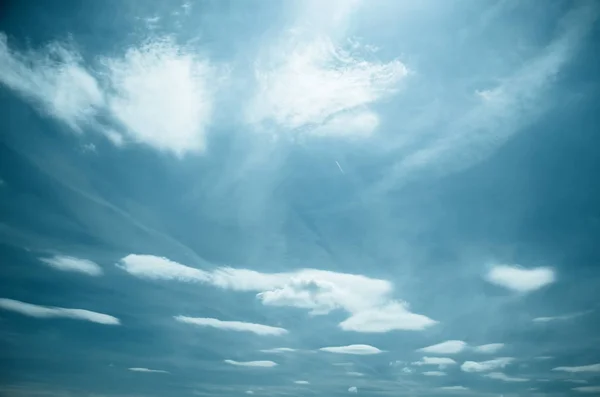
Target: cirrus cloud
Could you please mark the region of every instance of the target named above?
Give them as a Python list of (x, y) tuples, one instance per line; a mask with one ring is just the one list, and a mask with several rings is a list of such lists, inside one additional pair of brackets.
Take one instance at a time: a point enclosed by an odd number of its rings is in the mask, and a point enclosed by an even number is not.
[(28, 316), (38, 318), (66, 318), (87, 321), (107, 325), (119, 325), (120, 321), (118, 318), (105, 314), (87, 310), (37, 305), (10, 299), (0, 298), (0, 308), (6, 310), (16, 312)]

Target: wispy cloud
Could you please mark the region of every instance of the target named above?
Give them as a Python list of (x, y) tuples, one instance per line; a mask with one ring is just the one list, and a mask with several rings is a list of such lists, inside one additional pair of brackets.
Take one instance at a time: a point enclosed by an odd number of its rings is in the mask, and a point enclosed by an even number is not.
[(295, 352), (298, 350), (296, 349), (284, 347), (279, 347), (281, 348), (275, 348), (259, 350), (264, 353), (272, 353), (279, 354), (291, 352)]
[(503, 265), (497, 265), (492, 267), (486, 276), (486, 280), (491, 283), (511, 290), (524, 293), (534, 291), (539, 289), (554, 282), (556, 278), (553, 269), (546, 267), (539, 267), (528, 269), (517, 266)]
[(383, 353), (384, 351), (370, 345), (358, 344), (353, 345), (333, 347), (325, 347), (318, 349), (321, 351), (340, 354), (365, 355), (370, 355)]
[(476, 346), (472, 349), (477, 353), (492, 354), (496, 353), (504, 347), (504, 343), (491, 343), (493, 344), (488, 344)]
[(459, 353), (465, 349), (468, 345), (464, 341), (456, 340), (450, 340), (448, 341), (442, 342), (438, 344), (433, 345), (418, 349), (417, 351), (432, 354), (454, 354)]
[(297, 380), (293, 382), (296, 384), (302, 385), (306, 385), (310, 384), (310, 382), (305, 380)]
[(132, 368), (128, 368), (129, 371), (137, 372), (152, 373), (170, 373), (168, 372), (169, 371), (152, 369), (140, 367), (134, 367)]
[(558, 316), (546, 317), (537, 317), (532, 320), (533, 322), (542, 323), (546, 323), (556, 321), (565, 321), (580, 317), (589, 313), (591, 312), (589, 311), (582, 311), (584, 312), (580, 312), (563, 315)]
[(253, 367), (273, 367), (279, 365), (275, 362), (267, 360), (257, 361), (238, 361), (227, 359), (223, 361), (228, 364), (236, 366)]
[(346, 375), (361, 377), (365, 376), (365, 374), (360, 372), (350, 371), (345, 373), (348, 374)]
[(237, 291), (257, 291), (257, 297), (264, 305), (301, 308), (309, 310), (312, 315), (324, 315), (336, 309), (343, 309), (351, 315), (339, 324), (340, 328), (347, 331), (376, 333), (394, 330), (424, 330), (437, 322), (423, 315), (411, 312), (407, 303), (392, 299), (393, 286), (390, 282), (365, 276), (312, 269), (304, 269), (293, 272), (281, 273), (263, 273), (247, 269), (238, 269), (223, 267), (208, 271), (192, 268), (164, 258), (147, 255), (127, 255), (116, 265), (133, 276), (154, 280), (168, 280), (207, 284), (217, 287)]
[(442, 371), (426, 371), (422, 373), (422, 374), (426, 376), (432, 376), (436, 377), (445, 376), (447, 375), (447, 373)]
[(494, 359), (480, 362), (468, 361), (464, 362), (461, 366), (461, 370), (465, 372), (485, 372), (495, 370), (493, 369), (503, 368), (515, 361), (513, 357), (503, 357)]
[(457, 365), (456, 361), (450, 358), (442, 357), (429, 357), (425, 356), (419, 361), (413, 362), (412, 365), (421, 366), (431, 365), (435, 365), (439, 367), (439, 369), (443, 369), (450, 365)]
[(68, 318), (108, 325), (119, 325), (120, 323), (119, 319), (109, 315), (87, 310), (37, 305), (10, 299), (0, 298), (0, 308), (10, 311), (16, 312), (27, 316), (39, 318)]
[(506, 374), (499, 372), (493, 372), (483, 375), (491, 379), (500, 380), (507, 382), (526, 382), (530, 380), (525, 378), (511, 377), (506, 375)]
[(551, 369), (554, 371), (557, 371), (573, 373), (586, 372), (600, 372), (600, 364), (590, 364), (592, 365), (576, 366), (562, 366)]
[(92, 276), (100, 276), (103, 272), (101, 267), (94, 262), (89, 260), (76, 258), (68, 256), (59, 255), (49, 258), (40, 258), (40, 261), (53, 268), (62, 271), (83, 273)]
[(582, 386), (580, 387), (576, 387), (572, 389), (572, 390), (584, 393), (600, 393), (600, 386)]
[(174, 316), (175, 320), (184, 323), (191, 324), (196, 326), (217, 328), (224, 330), (254, 333), (258, 335), (272, 335), (276, 336), (286, 334), (288, 331), (282, 328), (264, 325), (260, 324), (236, 321), (224, 321), (212, 318), (198, 318), (183, 316)]
[(464, 391), (469, 390), (468, 388), (463, 386), (458, 385), (456, 386), (446, 386), (438, 388), (441, 390), (450, 391)]

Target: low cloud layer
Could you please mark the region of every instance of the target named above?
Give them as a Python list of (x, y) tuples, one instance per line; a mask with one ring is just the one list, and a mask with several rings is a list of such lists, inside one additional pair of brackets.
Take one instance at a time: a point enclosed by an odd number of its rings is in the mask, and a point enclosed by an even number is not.
[(118, 318), (105, 314), (87, 310), (37, 305), (10, 299), (0, 298), (0, 308), (6, 310), (37, 318), (64, 318), (80, 320), (107, 325), (119, 325), (120, 322)]

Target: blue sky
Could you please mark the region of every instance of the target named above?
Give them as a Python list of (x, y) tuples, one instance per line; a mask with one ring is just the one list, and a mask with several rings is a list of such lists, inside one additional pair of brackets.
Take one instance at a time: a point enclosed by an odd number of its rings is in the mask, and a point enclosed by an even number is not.
[(600, 231), (599, 146), (600, 8), (595, 1), (394, 1), (390, 0), (274, 1), (61, 1), (3, 2), (0, 11), (0, 392), (4, 396), (314, 396), (553, 396), (594, 395), (600, 392), (600, 315), (597, 301), (600, 284)]

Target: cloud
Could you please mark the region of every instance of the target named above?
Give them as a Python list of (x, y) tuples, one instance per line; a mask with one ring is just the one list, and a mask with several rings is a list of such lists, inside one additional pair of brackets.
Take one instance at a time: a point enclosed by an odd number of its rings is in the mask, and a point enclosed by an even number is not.
[(224, 330), (254, 333), (258, 335), (272, 335), (277, 336), (285, 334), (288, 332), (286, 329), (259, 324), (236, 321), (226, 321), (210, 318), (198, 318), (183, 316), (174, 316), (175, 320), (181, 322), (198, 326), (216, 328)]
[(366, 355), (371, 355), (383, 353), (384, 351), (370, 345), (358, 344), (353, 345), (334, 347), (325, 347), (318, 349), (321, 351), (339, 354)]
[(278, 348), (267, 349), (259, 350), (264, 353), (274, 353), (278, 354), (280, 353), (295, 352), (298, 350), (297, 349), (282, 347)]
[(66, 271), (83, 273), (92, 276), (100, 276), (103, 272), (100, 266), (89, 260), (81, 259), (68, 256), (57, 255), (51, 258), (40, 258), (40, 261), (53, 268), (62, 271)]
[(450, 358), (442, 357), (429, 357), (425, 356), (419, 361), (413, 362), (412, 365), (420, 366), (429, 365), (436, 365), (440, 368), (438, 369), (443, 369), (447, 366), (449, 365), (453, 365), (457, 364), (456, 361)]
[(395, 330), (424, 330), (437, 322), (421, 314), (412, 313), (407, 303), (392, 299), (393, 285), (385, 280), (375, 279), (360, 275), (340, 273), (313, 269), (302, 269), (294, 272), (276, 273), (262, 273), (247, 269), (237, 269), (226, 267), (220, 267), (210, 271), (201, 270), (183, 265), (165, 258), (148, 255), (131, 255), (121, 258), (117, 266), (133, 276), (153, 280), (169, 280), (212, 285), (216, 287), (236, 291), (257, 292), (256, 298), (266, 306), (293, 307), (309, 310), (310, 315), (323, 315), (335, 310), (344, 310), (351, 315), (339, 324), (340, 328), (347, 331), (379, 333)]
[(97, 81), (82, 65), (82, 60), (80, 56), (71, 46), (55, 43), (50, 44), (38, 52), (32, 51), (25, 53), (14, 52), (9, 49), (6, 35), (0, 32), (0, 83), (6, 86), (37, 107), (44, 113), (64, 122), (76, 131), (81, 131), (81, 127), (93, 120), (98, 108), (104, 106), (104, 97)]
[(151, 369), (145, 368), (135, 367), (133, 368), (128, 368), (129, 371), (137, 372), (154, 373), (169, 373), (168, 371)]
[(422, 373), (422, 374), (426, 376), (433, 376), (437, 377), (441, 376), (445, 376), (448, 375), (444, 372), (440, 371), (426, 371)]
[(441, 387), (438, 389), (449, 391), (464, 391), (469, 390), (469, 389), (463, 386), (457, 385), (459, 386), (447, 386)]
[(555, 321), (564, 321), (573, 319), (587, 314), (591, 312), (589, 311), (583, 311), (585, 312), (580, 312), (563, 315), (551, 317), (538, 317), (533, 319), (532, 321), (534, 322), (541, 323), (545, 323)]
[(305, 380), (297, 380), (293, 382), (296, 384), (302, 385), (306, 385), (310, 384), (310, 382)]
[(600, 393), (600, 386), (582, 386), (580, 387), (576, 387), (572, 389), (572, 390), (584, 393)]
[(277, 366), (278, 364), (272, 361), (267, 360), (257, 361), (249, 361), (243, 362), (227, 359), (223, 361), (228, 364), (236, 366), (253, 367), (266, 367), (264, 368)]
[(308, 39), (302, 38), (302, 34), (289, 35), (257, 62), (255, 72), (257, 84), (256, 94), (246, 109), (246, 119), (250, 124), (263, 128), (274, 127), (292, 132), (325, 136), (352, 137), (369, 137), (379, 125), (379, 116), (369, 109), (370, 105), (397, 92), (399, 81), (408, 74), (407, 68), (398, 59), (390, 62), (369, 61), (358, 55), (361, 49), (358, 45), (351, 51), (337, 45), (329, 38), (325, 36)]
[(464, 362), (461, 366), (461, 370), (465, 372), (485, 372), (500, 368), (504, 368), (515, 360), (511, 357), (502, 357), (494, 359), (480, 362), (468, 361)]
[(587, 372), (600, 372), (600, 364), (591, 364), (593, 365), (575, 366), (571, 367), (567, 366), (563, 366), (554, 368), (551, 370), (555, 371), (559, 371), (572, 373)]
[(418, 351), (433, 354), (455, 354), (460, 352), (464, 350), (468, 345), (463, 341), (457, 340), (450, 340), (441, 343), (422, 348), (417, 350)]
[(407, 367), (405, 367), (401, 369), (402, 372), (406, 374), (409, 374), (414, 372), (411, 368)]
[(246, 394), (250, 394), (250, 395), (254, 394), (254, 391), (250, 390), (245, 391)]
[(534, 291), (552, 283), (555, 281), (555, 275), (553, 269), (546, 267), (539, 267), (530, 269), (526, 269), (518, 266), (500, 265), (496, 265), (490, 270), (486, 276), (486, 280), (491, 283), (511, 290), (524, 293)]
[(526, 382), (530, 380), (525, 378), (512, 377), (508, 376), (503, 373), (499, 372), (493, 372), (483, 375), (491, 379), (500, 380), (507, 382)]
[(133, 140), (160, 150), (168, 151), (181, 155), (187, 152), (195, 152), (204, 150), (206, 145), (206, 128), (210, 122), (213, 111), (213, 90), (210, 86), (216, 79), (214, 68), (208, 61), (177, 45), (169, 39), (149, 41), (142, 46), (129, 48), (122, 58), (104, 58), (103, 63), (106, 68), (113, 94), (108, 100), (108, 107), (114, 118), (124, 126), (126, 131)]
[(494, 354), (500, 350), (504, 347), (504, 343), (494, 343), (490, 344), (480, 345), (473, 348), (474, 351), (478, 353), (490, 354)]
[(358, 393), (358, 388), (355, 386), (351, 386), (350, 388), (349, 386), (348, 392), (353, 393)]
[(533, 358), (536, 360), (549, 360), (555, 358), (552, 356), (538, 356)]
[(364, 375), (365, 374), (360, 372), (348, 371), (350, 372), (346, 372), (346, 374), (352, 376), (363, 377)]
[(68, 318), (108, 325), (119, 325), (120, 321), (115, 317), (109, 315), (81, 309), (76, 309), (36, 305), (10, 299), (0, 298), (0, 308), (10, 311), (16, 312), (28, 316), (38, 318)]
[(580, 384), (587, 384), (588, 382), (588, 381), (581, 379), (565, 379), (564, 381), (566, 382)]

